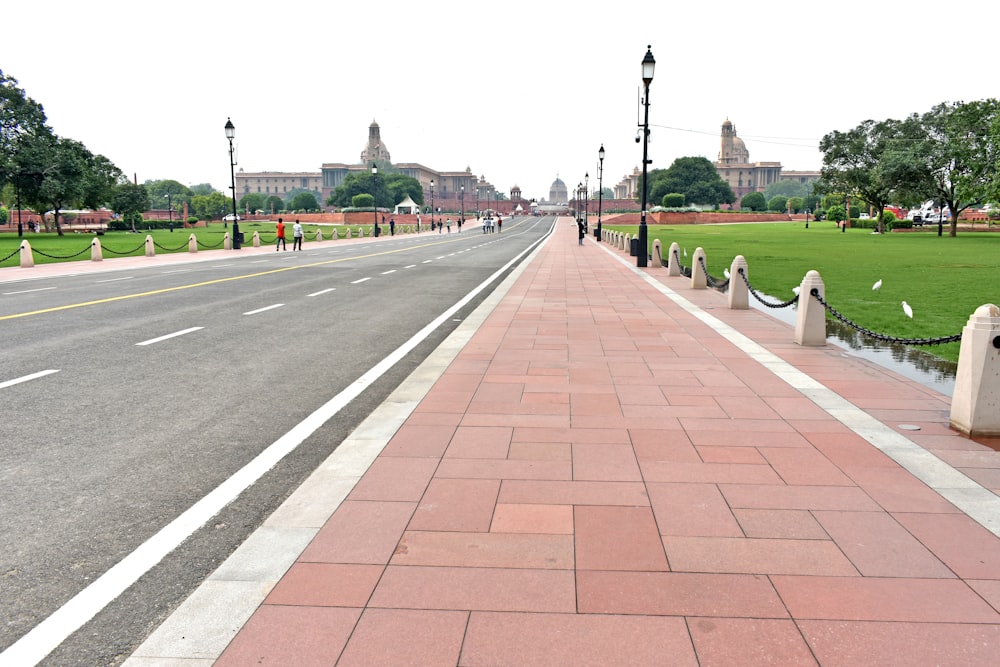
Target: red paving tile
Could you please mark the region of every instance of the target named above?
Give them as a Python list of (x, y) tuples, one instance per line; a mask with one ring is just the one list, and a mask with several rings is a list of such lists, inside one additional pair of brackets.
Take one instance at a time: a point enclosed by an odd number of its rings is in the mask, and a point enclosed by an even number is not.
[[(590, 241), (581, 249), (565, 224), (526, 271), (392, 438), (361, 480), (215, 664), (444, 665), (779, 665), (994, 664), (1000, 651), (1000, 541), (907, 471), (700, 321), (610, 260)], [(949, 431), (946, 397), (832, 349), (798, 347), (791, 342), (790, 327), (756, 311), (728, 311), (722, 296), (650, 270), (651, 275), (896, 429), (903, 422), (920, 423), (921, 432), (900, 432), (988, 486), (1000, 487), (1000, 453)]]

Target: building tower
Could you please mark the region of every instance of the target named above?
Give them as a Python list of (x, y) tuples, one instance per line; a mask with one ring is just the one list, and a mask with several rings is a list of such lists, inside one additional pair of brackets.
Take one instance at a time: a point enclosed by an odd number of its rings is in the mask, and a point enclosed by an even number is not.
[(380, 138), (380, 129), (378, 124), (374, 120), (369, 128), (369, 135), (367, 144), (361, 155), (360, 163), (366, 165), (372, 162), (385, 163), (391, 163), (390, 154)]
[(719, 162), (722, 165), (741, 164), (749, 164), (749, 153), (742, 139), (737, 137), (735, 128), (728, 117), (722, 125), (721, 142), (721, 147), (719, 155)]

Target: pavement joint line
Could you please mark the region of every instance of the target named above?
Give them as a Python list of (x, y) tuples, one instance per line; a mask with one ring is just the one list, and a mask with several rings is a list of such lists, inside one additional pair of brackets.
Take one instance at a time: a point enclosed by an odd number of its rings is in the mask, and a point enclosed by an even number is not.
[(647, 272), (641, 271), (624, 258), (602, 245), (601, 249), (669, 299), (711, 328), (728, 341), (758, 361), (779, 378), (900, 465), (993, 534), (1000, 537), (1000, 497), (973, 480), (908, 438), (897, 432), (810, 376), (719, 319), (708, 313), (667, 286)]
[[(234, 553), (225, 561), (146, 639), (124, 663), (122, 667), (144, 667), (160, 660), (216, 660), (326, 521), (336, 510), (419, 403), (471, 339), (552, 237), (551, 230), (483, 301), (330, 455)], [(273, 558), (280, 564), (268, 571), (265, 577), (256, 579), (238, 564)], [(291, 540), (307, 536), (291, 559), (287, 559), (288, 547), (277, 537), (287, 532)], [(267, 551), (268, 540), (259, 539), (258, 532), (271, 529), (274, 553)], [(314, 510), (306, 514), (308, 526), (301, 521), (304, 508)]]

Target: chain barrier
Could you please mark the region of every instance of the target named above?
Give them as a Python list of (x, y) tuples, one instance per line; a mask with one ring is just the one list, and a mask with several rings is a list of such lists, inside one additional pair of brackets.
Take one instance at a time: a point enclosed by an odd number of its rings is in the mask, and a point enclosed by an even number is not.
[(158, 243), (154, 240), (154, 246), (159, 249), (165, 252), (171, 253), (178, 252), (188, 247), (188, 242), (187, 242), (175, 248), (168, 248)]
[(200, 241), (196, 236), (196, 246), (207, 249), (213, 249), (222, 247), (225, 241), (225, 239), (220, 240), (217, 244), (207, 244)]
[(791, 299), (785, 302), (779, 303), (774, 303), (764, 300), (756, 290), (751, 285), (742, 267), (738, 268), (738, 272), (743, 279), (750, 293), (762, 304), (767, 307), (778, 309), (788, 307), (795, 304), (799, 301), (799, 295), (797, 294)]
[(7, 256), (1, 259), (0, 258), (0, 263), (2, 263), (12, 258), (20, 252), (20, 247), (11, 252), (8, 256)]
[(62, 256), (58, 255), (54, 255), (48, 254), (43, 251), (33, 248), (32, 247), (32, 252), (43, 256), (52, 259), (72, 259), (81, 255), (91, 250), (91, 246), (88, 246), (79, 252), (72, 255)]
[(144, 241), (142, 244), (131, 250), (125, 252), (121, 252), (117, 251), (105, 246), (102, 246), (102, 250), (116, 255), (129, 255), (136, 252), (145, 247)]
[(722, 281), (717, 280), (710, 275), (705, 264), (704, 257), (699, 256), (698, 261), (706, 277), (707, 283), (710, 287), (723, 291), (728, 288), (729, 282), (729, 278)]
[(857, 324), (850, 320), (828, 304), (820, 294), (817, 288), (813, 288), (810, 293), (832, 316), (847, 326), (875, 340), (902, 345), (935, 345), (961, 341), (962, 333), (954, 335), (930, 338), (902, 338), (879, 333), (868, 329)]
[(681, 275), (687, 278), (691, 278), (691, 269), (685, 266), (681, 263), (679, 253), (675, 250), (673, 254), (679, 268)]

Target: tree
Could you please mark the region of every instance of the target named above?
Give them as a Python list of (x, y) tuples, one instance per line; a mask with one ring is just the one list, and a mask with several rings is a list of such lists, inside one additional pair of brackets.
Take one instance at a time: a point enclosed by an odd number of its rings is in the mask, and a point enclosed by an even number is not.
[(307, 212), (319, 210), (320, 206), (314, 193), (310, 191), (300, 191), (289, 200), (288, 208), (291, 210), (303, 210)]
[(51, 135), (51, 131), (46, 125), (46, 117), (42, 106), (26, 95), (25, 91), (18, 87), (16, 79), (6, 75), (0, 69), (0, 185), (16, 178), (18, 171), (18, 165), (15, 158), (26, 140), (41, 135)]
[(284, 200), (280, 197), (276, 195), (272, 195), (267, 197), (264, 203), (264, 210), (273, 213), (285, 210)]
[(355, 208), (371, 208), (374, 204), (374, 199), (372, 195), (368, 193), (360, 193), (353, 196), (351, 202), (351, 206)]
[(956, 237), (958, 217), (964, 209), (986, 203), (996, 191), (996, 182), (1000, 167), (1000, 137), (997, 132), (1000, 103), (996, 98), (967, 103), (941, 103), (921, 117), (925, 140), (919, 144), (919, 154), (925, 156), (926, 178), (934, 199), (946, 205), (951, 213), (949, 236)]
[(144, 184), (148, 191), (152, 209), (166, 210), (168, 206), (183, 207), (184, 202), (190, 206), (191, 198), (194, 194), (191, 189), (175, 180), (165, 179), (167, 180), (147, 180)]
[(670, 193), (683, 193), (687, 203), (717, 206), (722, 203), (731, 203), (735, 201), (735, 196), (727, 183), (723, 181), (710, 161), (703, 157), (680, 157), (666, 170), (653, 170), (649, 175), (649, 201), (661, 201), (663, 196)]
[(193, 195), (190, 207), (193, 213), (198, 217), (205, 220), (223, 216), (230, 213), (232, 203), (230, 198), (217, 191), (214, 191), (206, 195)]
[(787, 209), (787, 204), (788, 200), (785, 196), (777, 195), (768, 200), (767, 207), (769, 211), (778, 212), (785, 212)]
[(790, 210), (794, 213), (799, 213), (805, 210), (805, 199), (802, 197), (792, 197), (787, 200), (787, 205)]
[(900, 168), (907, 164), (919, 164), (913, 153), (913, 145), (909, 125), (892, 119), (879, 122), (867, 120), (847, 132), (835, 131), (823, 137), (820, 143), (820, 149), (824, 154), (820, 181), (816, 186), (819, 191), (829, 193), (837, 192), (848, 196), (857, 197), (876, 209), (879, 231), (884, 231), (883, 214), (886, 205), (896, 199), (905, 182), (905, 170)]
[(115, 187), (111, 200), (111, 209), (125, 220), (131, 222), (133, 233), (135, 230), (135, 224), (137, 219), (141, 221), (141, 217), (144, 212), (150, 209), (150, 198), (146, 185), (136, 185), (125, 179)]
[(769, 201), (776, 196), (785, 196), (786, 198), (799, 197), (805, 197), (809, 195), (811, 189), (809, 185), (791, 180), (779, 180), (767, 186), (763, 193), (766, 200)]
[(239, 201), (238, 206), (238, 210), (245, 211), (249, 210), (252, 213), (258, 210), (265, 210), (266, 196), (262, 193), (250, 193), (243, 196)]
[(373, 176), (370, 171), (354, 172), (347, 175), (341, 185), (334, 189), (326, 201), (327, 205), (343, 208), (354, 205), (351, 202), (356, 195), (361, 194), (377, 195), (377, 205), (382, 208), (391, 208), (397, 203), (409, 196), (418, 204), (423, 204), (423, 190), (418, 180), (403, 174), (395, 173), (383, 174), (380, 167), (380, 172), (377, 176)]
[(767, 207), (767, 203), (762, 192), (750, 192), (741, 199), (740, 205), (741, 209), (745, 209), (755, 211), (764, 211)]

